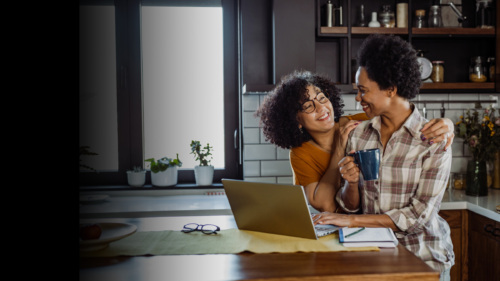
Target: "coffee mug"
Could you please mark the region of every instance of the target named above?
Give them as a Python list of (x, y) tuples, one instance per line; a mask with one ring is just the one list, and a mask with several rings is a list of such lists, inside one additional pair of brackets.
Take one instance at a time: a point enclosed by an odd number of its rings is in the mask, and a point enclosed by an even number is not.
[(358, 166), (363, 176), (364, 180), (374, 180), (378, 179), (379, 175), (380, 155), (380, 151), (378, 147), (374, 149), (369, 149), (357, 151), (353, 153), (348, 154), (348, 156), (352, 156), (354, 159), (354, 161)]

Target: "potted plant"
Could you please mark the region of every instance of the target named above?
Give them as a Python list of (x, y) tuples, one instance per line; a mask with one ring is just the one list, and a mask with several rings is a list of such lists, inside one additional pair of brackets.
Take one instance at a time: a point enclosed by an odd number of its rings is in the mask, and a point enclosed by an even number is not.
[(134, 166), (132, 170), (128, 170), (127, 172), (127, 176), (128, 184), (133, 187), (140, 187), (144, 186), (146, 179), (146, 170), (141, 167), (137, 166)]
[(195, 174), (196, 184), (201, 186), (206, 185), (211, 185), (213, 181), (214, 166), (210, 165), (211, 161), (211, 151), (213, 148), (207, 143), (205, 147), (202, 147), (199, 141), (194, 141), (194, 139), (191, 143), (191, 154), (195, 155), (195, 160), (199, 161), (199, 165), (195, 166), (194, 169)]
[(173, 159), (166, 157), (164, 157), (156, 161), (154, 158), (146, 159), (145, 162), (150, 162), (151, 176), (152, 186), (167, 186), (176, 185), (178, 180), (178, 167), (182, 167), (182, 163), (179, 158), (177, 153), (177, 158)]

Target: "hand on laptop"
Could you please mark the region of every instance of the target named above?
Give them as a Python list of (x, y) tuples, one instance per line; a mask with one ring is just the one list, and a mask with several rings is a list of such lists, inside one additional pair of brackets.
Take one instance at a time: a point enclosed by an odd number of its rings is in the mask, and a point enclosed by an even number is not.
[(312, 218), (315, 225), (320, 224), (330, 224), (342, 227), (350, 227), (352, 222), (351, 223), (352, 216), (351, 216), (344, 214), (325, 212), (315, 214)]

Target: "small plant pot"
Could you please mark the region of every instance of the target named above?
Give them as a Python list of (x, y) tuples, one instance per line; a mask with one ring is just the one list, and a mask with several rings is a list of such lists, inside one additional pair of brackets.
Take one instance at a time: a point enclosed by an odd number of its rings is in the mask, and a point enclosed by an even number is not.
[(133, 187), (140, 187), (144, 186), (146, 179), (146, 171), (135, 172), (133, 171), (127, 171), (127, 176), (128, 184)]
[(211, 185), (213, 181), (214, 170), (214, 166), (195, 166), (194, 168), (196, 184), (200, 186), (202, 186)]
[(169, 186), (176, 185), (178, 181), (178, 167), (174, 166), (171, 166), (164, 171), (156, 173), (151, 172), (151, 177), (152, 185), (161, 187), (164, 186)]

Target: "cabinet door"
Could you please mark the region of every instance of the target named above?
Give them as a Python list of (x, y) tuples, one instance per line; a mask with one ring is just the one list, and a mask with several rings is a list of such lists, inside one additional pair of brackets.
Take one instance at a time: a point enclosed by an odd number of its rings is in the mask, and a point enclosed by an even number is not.
[(273, 0), (274, 27), (274, 38), (275, 42), (274, 51), (275, 58), (274, 62), (275, 76), (275, 83), (279, 82), (282, 76), (296, 70), (304, 69), (315, 72), (315, 2), (308, 0)]
[(462, 253), (464, 241), (462, 233), (462, 210), (443, 210), (439, 212), (440, 216), (447, 221), (450, 227), (451, 233), (451, 238), (453, 245), (453, 249), (455, 256), (455, 265), (451, 268), (450, 273), (450, 279), (453, 281), (458, 281), (462, 280)]
[(470, 212), (469, 229), (469, 280), (475, 280), (479, 281), (484, 280), (497, 280), (500, 276), (498, 262), (500, 259), (500, 244), (497, 237), (494, 236), (494, 232), (497, 222), (477, 214)]

